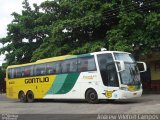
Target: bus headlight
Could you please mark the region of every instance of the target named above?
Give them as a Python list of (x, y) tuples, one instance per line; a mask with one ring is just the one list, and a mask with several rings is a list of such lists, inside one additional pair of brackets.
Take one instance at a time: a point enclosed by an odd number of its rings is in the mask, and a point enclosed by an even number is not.
[(121, 91), (122, 90), (128, 91), (128, 88), (126, 87), (120, 87)]

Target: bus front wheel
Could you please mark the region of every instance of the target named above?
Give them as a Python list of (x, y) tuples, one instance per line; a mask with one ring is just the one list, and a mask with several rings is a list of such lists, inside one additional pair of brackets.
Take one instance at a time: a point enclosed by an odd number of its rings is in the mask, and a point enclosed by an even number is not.
[(26, 96), (27, 98), (27, 100), (29, 103), (34, 102), (34, 95), (32, 91), (28, 91)]
[(87, 90), (85, 97), (86, 101), (89, 103), (95, 104), (99, 102), (97, 93), (96, 92), (94, 89), (91, 89)]
[(23, 91), (20, 91), (19, 93), (19, 97), (18, 95), (20, 102), (26, 102), (26, 97)]

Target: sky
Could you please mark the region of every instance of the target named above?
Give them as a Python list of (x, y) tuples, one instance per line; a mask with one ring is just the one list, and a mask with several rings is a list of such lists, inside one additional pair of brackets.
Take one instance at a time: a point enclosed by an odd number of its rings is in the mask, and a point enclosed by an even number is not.
[[(22, 2), (25, 0), (0, 0), (0, 38), (2, 38), (6, 36), (7, 34), (7, 26), (10, 22), (11, 24), (11, 22), (13, 18), (11, 15), (13, 12), (17, 12), (17, 13), (21, 14), (22, 8)], [(33, 3), (37, 3), (38, 5), (44, 1), (47, 1), (45, 0), (28, 0), (31, 6), (32, 6)], [(5, 56), (3, 55), (1, 55), (0, 58), (0, 66), (5, 62), (4, 60)], [(1, 45), (0, 43), (0, 47), (3, 47), (2, 43)]]

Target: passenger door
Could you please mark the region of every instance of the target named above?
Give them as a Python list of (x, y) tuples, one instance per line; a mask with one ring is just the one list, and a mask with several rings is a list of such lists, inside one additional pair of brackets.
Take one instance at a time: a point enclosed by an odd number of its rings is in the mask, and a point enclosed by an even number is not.
[[(117, 90), (119, 86), (118, 78), (116, 69), (114, 59), (113, 61), (113, 57), (111, 53), (107, 53), (105, 54), (101, 54), (97, 55), (98, 62), (101, 76), (104, 86), (107, 86), (106, 93), (107, 94), (108, 94), (107, 91), (110, 93), (113, 93), (113, 91)], [(110, 99), (111, 95), (112, 94), (108, 95)]]

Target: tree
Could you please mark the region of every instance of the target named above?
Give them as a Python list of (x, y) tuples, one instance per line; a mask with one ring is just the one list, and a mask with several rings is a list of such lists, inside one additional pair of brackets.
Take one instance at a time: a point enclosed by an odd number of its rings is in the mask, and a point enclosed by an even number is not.
[(1, 54), (6, 54), (6, 58), (7, 64), (17, 64), (29, 62), (32, 56), (32, 54), (40, 45), (43, 41), (44, 39), (47, 35), (47, 31), (44, 26), (45, 26), (43, 22), (39, 19), (44, 14), (39, 12), (39, 8), (35, 3), (34, 6), (34, 10), (31, 10), (31, 8), (27, 0), (26, 0), (23, 2), (23, 6), (22, 15), (19, 14), (14, 12), (12, 15), (14, 18), (12, 22), (8, 25), (8, 29), (7, 37), (1, 39), (0, 42), (3, 44), (5, 44), (5, 47), (1, 48), (0, 51)]
[[(53, 16), (46, 19), (53, 22), (50, 28), (52, 32), (52, 35), (48, 38), (47, 42), (42, 43), (40, 47), (34, 52), (32, 59), (33, 62), (37, 59), (53, 56), (55, 56), (67, 54), (77, 54), (91, 52), (99, 50), (103, 47), (108, 47), (108, 42), (106, 38), (106, 31), (111, 28), (110, 27), (112, 24), (117, 22), (117, 19), (109, 19), (106, 20), (105, 11), (111, 9), (115, 7), (117, 3), (111, 2), (112, 1), (107, 2), (104, 0), (99, 1), (95, 0), (80, 0), (82, 1), (74, 0), (58, 0), (54, 1), (48, 1), (41, 4), (42, 9), (44, 10), (48, 17), (49, 15)], [(107, 24), (106, 22), (108, 20)], [(55, 18), (54, 20), (52, 19)]]
[(160, 26), (160, 15), (159, 11), (160, 6), (160, 2), (156, 0), (151, 1), (147, 0), (147, 1), (140, 0), (136, 0), (134, 1), (130, 1), (130, 2), (121, 6), (119, 17), (119, 24), (115, 26), (109, 31), (107, 33), (109, 40), (110, 49), (113, 50), (120, 50), (133, 52), (137, 54), (148, 54), (148, 53), (153, 51), (153, 48), (158, 48), (160, 44), (160, 30), (158, 29)]
[(0, 92), (5, 92), (6, 87), (5, 80), (5, 70), (2, 69), (2, 67), (0, 67)]
[[(160, 4), (159, 0), (130, 0), (126, 1), (122, 0), (121, 1), (117, 0), (62, 0), (47, 1), (43, 2), (40, 6), (34, 5), (34, 9), (32, 10), (27, 0), (23, 1), (23, 9), (22, 14), (13, 13), (14, 19), (8, 26), (8, 33), (7, 37), (1, 39), (0, 42), (6, 45), (5, 47), (0, 49), (1, 54), (6, 52), (6, 59), (8, 65), (13, 64), (25, 63), (38, 60), (38, 59), (57, 56), (67, 54), (78, 54), (91, 52), (100, 50), (100, 48), (105, 47), (111, 50), (120, 50), (133, 52), (140, 53), (147, 53), (154, 48), (159, 47), (160, 37), (160, 29), (159, 31), (160, 23), (160, 17), (159, 12)], [(39, 12), (41, 8), (42, 12)]]

